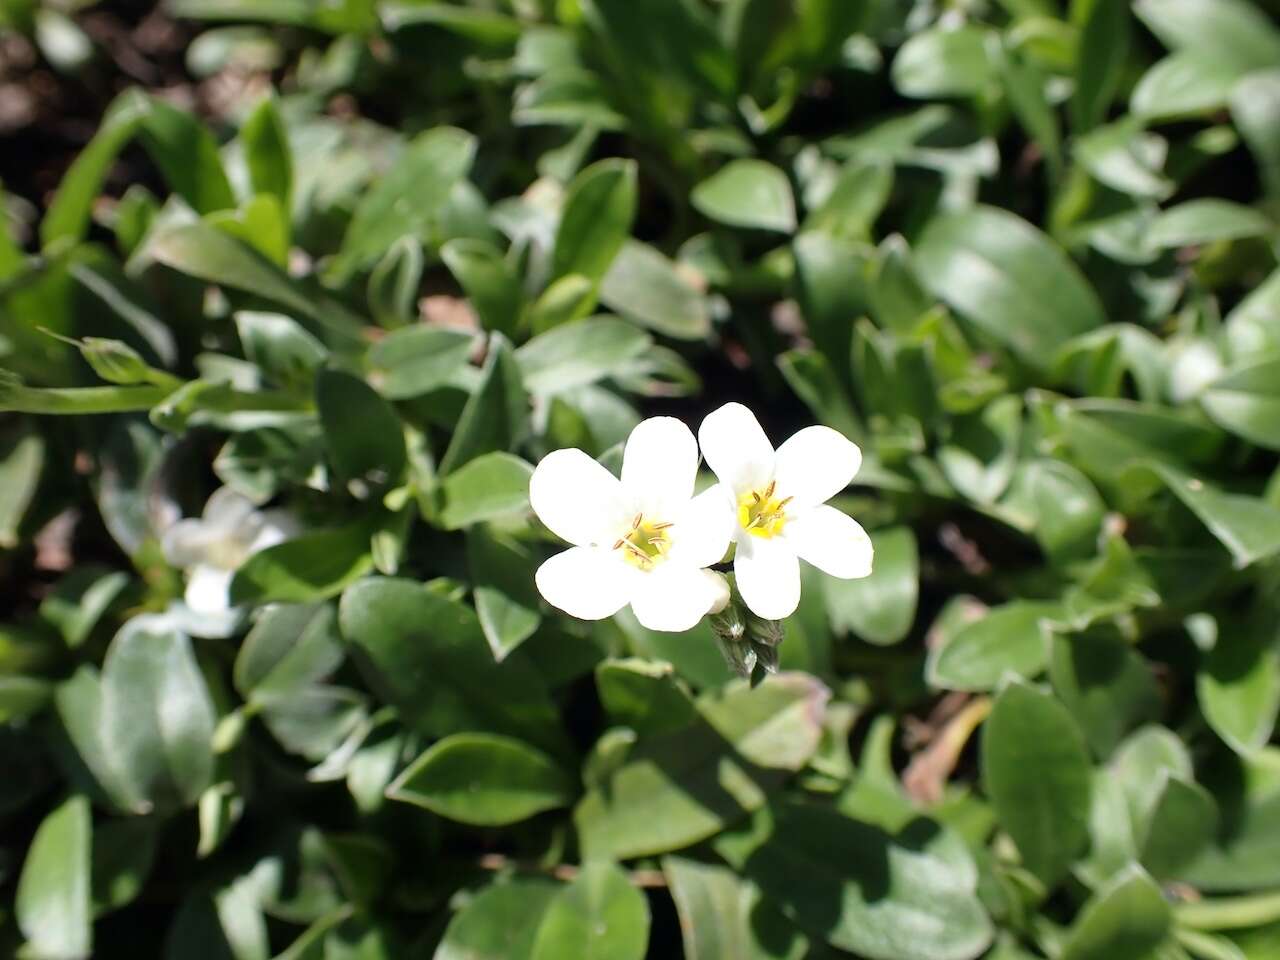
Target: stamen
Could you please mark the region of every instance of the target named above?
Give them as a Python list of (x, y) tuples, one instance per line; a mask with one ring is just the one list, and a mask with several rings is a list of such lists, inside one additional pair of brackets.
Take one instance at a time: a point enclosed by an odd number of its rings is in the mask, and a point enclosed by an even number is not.
[(752, 496), (755, 503), (758, 504), (760, 503), (762, 498), (759, 492), (752, 491)]
[(624, 546), (626, 542), (626, 538), (619, 538), (614, 544), (612, 548), (614, 551)]
[(631, 526), (631, 530), (635, 530), (640, 527), (643, 517), (643, 513), (637, 513), (633, 519)]
[(776, 484), (776, 480), (771, 480), (765, 492), (764, 496), (766, 499), (771, 498), (775, 490)]
[(651, 529), (655, 531), (661, 531), (674, 526), (674, 522), (662, 522), (651, 526)]
[(787, 504), (791, 502), (794, 498), (793, 496), (789, 496), (778, 503), (775, 508), (775, 514), (783, 510)]

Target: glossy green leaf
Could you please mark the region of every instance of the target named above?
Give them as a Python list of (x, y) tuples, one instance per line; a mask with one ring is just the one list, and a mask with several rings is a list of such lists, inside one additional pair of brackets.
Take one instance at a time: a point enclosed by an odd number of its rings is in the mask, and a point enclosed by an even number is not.
[(472, 238), (461, 238), (447, 242), (440, 250), (441, 258), (464, 290), (485, 329), (500, 332), (509, 337), (514, 336), (521, 317), (524, 297), (518, 280), (498, 249), (486, 241)]
[(1271, 359), (1230, 370), (1207, 386), (1199, 399), (1209, 417), (1221, 426), (1253, 443), (1271, 450), (1280, 449), (1280, 429), (1277, 425), (1277, 418), (1280, 414), (1280, 359)]
[(612, 721), (646, 736), (684, 728), (696, 720), (695, 705), (687, 690), (678, 680), (670, 663), (633, 658), (603, 660), (595, 669), (595, 680), (601, 703)]
[(1087, 130), (1097, 125), (1105, 116), (1122, 80), (1130, 48), (1131, 18), (1127, 5), (1110, 3), (1105, 0), (1073, 0), (1070, 10), (1072, 22), (1081, 30), (1076, 65), (1076, 84), (1070, 104), (1075, 128), (1079, 131)]
[(509, 450), (519, 444), (525, 437), (528, 430), (528, 401), (519, 364), (508, 342), (495, 333), (490, 340), (488, 355), (477, 386), (460, 415), (452, 440), (440, 462), (439, 471), (444, 477), (480, 456), (491, 452)]
[(513, 455), (501, 452), (494, 452), (479, 456), (445, 478), (441, 485), (442, 501), (439, 521), (446, 529), (455, 530), (465, 529), (473, 524), (528, 510), (528, 491), (533, 469), (527, 462)]
[(1049, 674), (1055, 693), (1075, 718), (1095, 755), (1106, 758), (1132, 728), (1159, 715), (1161, 704), (1160, 693), (1152, 667), (1122, 638), (1101, 631), (1070, 636), (1053, 635)]
[(931, 820), (914, 819), (894, 835), (825, 807), (793, 802), (775, 804), (760, 811), (746, 829), (717, 838), (716, 850), (762, 889), (766, 898), (805, 931), (837, 947), (876, 960), (966, 960), (977, 957), (991, 944), (992, 924), (976, 895), (977, 871), (963, 841)]
[(1161, 59), (1144, 74), (1132, 92), (1129, 105), (1132, 114), (1148, 122), (1165, 122), (1209, 115), (1227, 105), (1231, 91), (1241, 76), (1240, 69), (1234, 60), (1217, 59), (1192, 51), (1183, 51)]
[(144, 818), (104, 820), (92, 829), (91, 896), (95, 917), (121, 908), (134, 901), (141, 892), (150, 874), (157, 846), (158, 832), (156, 820)]
[(388, 798), (415, 804), (454, 821), (481, 826), (501, 826), (518, 822), (544, 811), (567, 805), (572, 797), (572, 781), (548, 756), (516, 739), (492, 734), (458, 733), (439, 741), (405, 769), (387, 789)]
[(450, 384), (466, 366), (477, 342), (472, 335), (459, 331), (417, 326), (395, 331), (378, 341), (369, 351), (370, 381), (383, 395), (394, 400), (412, 398)]
[(796, 224), (795, 203), (790, 184), (784, 172), (761, 160), (738, 159), (731, 161), (711, 177), (695, 186), (689, 198), (693, 206), (710, 219), (727, 225), (786, 233), (794, 231)]
[(1139, 855), (1142, 865), (1156, 878), (1176, 878), (1199, 854), (1213, 837), (1217, 823), (1217, 807), (1212, 797), (1199, 785), (1181, 778), (1171, 777), (1164, 782), (1140, 837)]
[(337, 631), (336, 612), (330, 604), (280, 604), (265, 607), (246, 637), (235, 660), (233, 678), (236, 689), (247, 701), (274, 696), (287, 696), (332, 674), (343, 661), (344, 653)]
[(247, 359), (256, 364), (274, 381), (284, 387), (309, 385), (316, 370), (323, 365), (327, 354), (325, 346), (297, 322), (282, 314), (253, 311), (238, 311), (235, 315), (235, 323)]
[(277, 198), (284, 210), (288, 211), (292, 195), (293, 175), (293, 159), (286, 128), (275, 98), (268, 97), (261, 100), (245, 120), (240, 130), (240, 139), (243, 145), (246, 165), (248, 170), (250, 187), (255, 194), (269, 194)]
[(20, 526), (27, 511), (36, 496), (45, 458), (45, 444), (41, 435), (25, 427), (7, 430), (0, 438), (0, 548), (10, 549), (17, 545)]
[(472, 581), (476, 610), (482, 630), (496, 660), (501, 661), (521, 644), (531, 637), (542, 623), (541, 602), (534, 584), (534, 573), (541, 561), (529, 544), (499, 534), (478, 524), (467, 531), (467, 559)]
[(982, 778), (999, 822), (1014, 840), (1027, 868), (1049, 885), (1055, 883), (1083, 850), (1087, 839), (1090, 787), (1090, 768), (1084, 740), (1069, 712), (1053, 697), (1021, 682), (1010, 683), (999, 695), (982, 731)]
[(514, 650), (499, 664), (495, 662), (475, 613), (467, 606), (409, 580), (373, 578), (351, 586), (344, 595), (340, 607), (340, 629), (357, 654), (357, 663), (372, 689), (386, 702), (398, 707), (405, 722), (427, 735), (438, 736), (465, 731), (487, 731), (519, 738), (556, 755), (563, 751), (564, 739), (555, 710), (543, 683), (522, 650)]
[(1136, 960), (1154, 955), (1154, 951), (1164, 940), (1171, 926), (1171, 910), (1151, 877), (1139, 868), (1135, 867), (1118, 875), (1108, 887), (1100, 891), (1084, 907), (1067, 935), (1061, 954), (1063, 960)]
[(26, 939), (32, 955), (51, 960), (82, 960), (91, 956), (93, 939), (91, 908), (91, 861), (93, 832), (89, 802), (84, 796), (72, 796), (46, 816), (37, 829), (26, 855), (16, 894), (15, 911), (18, 925)]
[(1137, 0), (1133, 10), (1167, 47), (1176, 50), (1188, 50), (1240, 64), (1243, 69), (1272, 67), (1280, 58), (1280, 30), (1250, 0), (1166, 0)]
[(433, 960), (533, 960), (534, 944), (545, 915), (559, 893), (559, 885), (552, 881), (538, 878), (524, 878), (488, 886), (452, 918), (433, 956)]
[(1275, 228), (1266, 216), (1248, 207), (1220, 199), (1202, 199), (1187, 201), (1162, 212), (1152, 224), (1148, 238), (1150, 243), (1159, 248), (1169, 248), (1247, 238), (1262, 235)]
[(623, 245), (602, 282), (600, 292), (601, 302), (623, 315), (659, 333), (679, 339), (699, 340), (709, 332), (711, 322), (708, 305), (697, 289), (678, 272), (674, 264), (651, 246), (632, 240)]
[(1268, 194), (1274, 202), (1280, 195), (1280, 68), (1254, 72), (1241, 79), (1232, 89), (1229, 100), (1230, 109), (1235, 125), (1252, 152)]
[(824, 592), (832, 630), (852, 632), (865, 641), (878, 645), (889, 645), (901, 642), (908, 634), (914, 621), (919, 591), (919, 559), (916, 538), (909, 528), (898, 527), (874, 532), (872, 536), (875, 558), (870, 576), (856, 580), (824, 579)]
[(892, 65), (891, 76), (895, 89), (904, 96), (921, 99), (941, 97), (957, 97), (978, 96), (996, 77), (987, 48), (991, 36), (988, 30), (975, 26), (962, 26), (950, 29), (936, 28), (914, 34), (899, 50)]
[(1196, 676), (1196, 693), (1204, 716), (1214, 730), (1232, 749), (1244, 753), (1256, 751), (1270, 740), (1280, 709), (1280, 655), (1266, 630), (1222, 631), (1212, 651), (1207, 654)]
[(402, 425), (393, 407), (362, 379), (338, 370), (324, 370), (316, 377), (316, 404), (331, 463), (339, 479), (349, 484), (354, 481), (385, 487), (398, 482), (406, 466), (406, 452)]
[(539, 929), (532, 953), (532, 960), (557, 960), (566, 956), (585, 960), (642, 960), (646, 956), (650, 919), (648, 904), (643, 893), (632, 886), (625, 872), (607, 860), (585, 863), (575, 879), (551, 901)]
[(598, 317), (556, 327), (535, 337), (516, 350), (515, 354), (526, 388), (534, 394), (558, 393), (598, 381), (620, 371), (652, 345), (652, 337), (634, 325), (614, 317)]
[(1056, 607), (1050, 604), (1027, 601), (1014, 601), (989, 611), (979, 619), (959, 628), (948, 641), (930, 650), (926, 668), (930, 683), (943, 688), (980, 691), (995, 689), (1006, 675), (1029, 679), (1036, 677), (1048, 663), (1050, 638), (1048, 620), (1056, 614)]
[(623, 244), (630, 234), (637, 207), (636, 164), (631, 160), (607, 159), (587, 167), (569, 185), (555, 239), (552, 261), (553, 280), (575, 273), (597, 283), (605, 276)]
[(370, 531), (366, 524), (356, 523), (347, 526), (310, 531), (254, 554), (237, 571), (231, 585), (230, 596), (233, 604), (280, 602), (291, 603), (307, 603), (333, 596), (374, 568), (370, 550)]
[(768, 796), (807, 761), (817, 747), (820, 734), (819, 721), (829, 693), (819, 682), (802, 674), (782, 674), (753, 690), (738, 684), (700, 706), (700, 718), (689, 727), (642, 740), (630, 752), (625, 763), (602, 784), (590, 788), (575, 809), (574, 820), (587, 857), (629, 858), (679, 849), (710, 836), (764, 804)]
[(1046, 356), (1071, 337), (1104, 324), (1105, 318), (1099, 299), (1074, 264), (1035, 227), (1006, 211), (980, 206), (968, 211), (945, 214), (931, 221), (914, 252), (920, 275), (934, 293), (960, 311), (970, 323), (1035, 367), (1044, 367)]
[(470, 169), (476, 149), (475, 139), (469, 134), (454, 127), (438, 127), (421, 134), (409, 143), (393, 166), (363, 198), (354, 213), (344, 238), (336, 272), (343, 276), (367, 266), (403, 236), (413, 236), (424, 243), (432, 239), (439, 218), (454, 186), (465, 177)]

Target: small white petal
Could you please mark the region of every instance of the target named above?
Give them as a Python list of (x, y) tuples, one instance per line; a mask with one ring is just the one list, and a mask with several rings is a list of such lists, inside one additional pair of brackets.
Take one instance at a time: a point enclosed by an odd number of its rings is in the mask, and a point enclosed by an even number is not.
[(207, 557), (210, 544), (214, 537), (207, 529), (202, 520), (190, 518), (173, 523), (165, 532), (162, 539), (162, 551), (167, 561), (175, 567), (187, 568), (203, 562)]
[(625, 490), (647, 517), (657, 520), (671, 520), (670, 514), (675, 507), (688, 501), (693, 494), (698, 465), (698, 451), (696, 439), (684, 423), (672, 417), (655, 417), (644, 420), (633, 429), (625, 444), (621, 478)]
[(717, 614), (723, 611), (729, 604), (731, 597), (731, 591), (727, 580), (724, 575), (714, 571), (704, 570), (704, 574), (712, 579), (714, 586), (714, 600), (708, 612), (710, 614)]
[(862, 526), (846, 514), (828, 505), (821, 505), (803, 511), (786, 523), (782, 535), (799, 557), (828, 574), (843, 579), (855, 579), (868, 576), (872, 572), (873, 546), (870, 538)]
[(755, 615), (767, 620), (780, 620), (792, 614), (798, 606), (801, 589), (798, 560), (791, 545), (783, 537), (763, 538), (744, 534), (739, 536), (734, 565), (737, 586), (746, 604)]
[(781, 445), (777, 451), (775, 476), (778, 497), (794, 497), (799, 504), (814, 505), (823, 503), (848, 486), (861, 465), (862, 455), (858, 446), (833, 429), (823, 426), (810, 426), (799, 431)]
[(703, 456), (718, 478), (737, 494), (765, 485), (773, 476), (775, 458), (773, 448), (755, 416), (749, 409), (739, 403), (728, 403), (704, 418), (698, 436)]
[(286, 510), (275, 509), (264, 511), (260, 514), (261, 526), (248, 547), (248, 553), (252, 554), (276, 545), (297, 536), (301, 531), (301, 527), (296, 518)]
[(253, 518), (256, 512), (256, 507), (251, 501), (232, 488), (224, 486), (215, 491), (209, 498), (203, 510), (202, 519), (207, 527), (221, 531), (225, 534), (231, 533)]
[(631, 598), (631, 606), (639, 622), (650, 630), (669, 632), (683, 632), (695, 626), (721, 598), (720, 587), (716, 582), (717, 574), (679, 564), (669, 560), (637, 578)]
[(530, 484), (530, 503), (538, 518), (553, 532), (566, 541), (581, 546), (611, 542), (628, 525), (634, 513), (634, 506), (625, 495), (622, 485), (606, 468), (581, 450), (571, 448), (554, 451), (543, 458), (534, 471)]
[(609, 617), (625, 606), (630, 597), (634, 580), (642, 575), (610, 550), (593, 547), (574, 547), (550, 558), (541, 565), (535, 575), (536, 584), (543, 597), (554, 606), (575, 617), (585, 620), (597, 620)]
[(229, 588), (235, 572), (216, 567), (202, 564), (191, 569), (184, 597), (187, 607), (196, 613), (210, 615), (222, 613), (230, 609)]
[(737, 519), (731, 495), (723, 485), (717, 484), (683, 504), (669, 519), (673, 524), (670, 530), (671, 548), (668, 556), (671, 561), (694, 567), (706, 567), (719, 562), (727, 551), (735, 530)]

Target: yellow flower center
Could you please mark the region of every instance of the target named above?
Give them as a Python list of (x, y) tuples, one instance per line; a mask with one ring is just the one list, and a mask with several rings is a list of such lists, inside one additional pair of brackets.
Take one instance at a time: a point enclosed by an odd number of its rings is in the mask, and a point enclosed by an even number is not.
[(767, 539), (779, 535), (782, 531), (787, 519), (785, 508), (792, 498), (788, 497), (781, 499), (775, 497), (775, 482), (771, 481), (768, 486), (760, 490), (749, 491), (740, 497), (738, 505), (738, 518), (740, 526), (751, 535)]
[(664, 558), (670, 547), (669, 529), (674, 525), (669, 522), (660, 522), (646, 521), (642, 513), (637, 513), (633, 519), (630, 530), (613, 544), (613, 549), (622, 551), (625, 560), (640, 569), (648, 570)]

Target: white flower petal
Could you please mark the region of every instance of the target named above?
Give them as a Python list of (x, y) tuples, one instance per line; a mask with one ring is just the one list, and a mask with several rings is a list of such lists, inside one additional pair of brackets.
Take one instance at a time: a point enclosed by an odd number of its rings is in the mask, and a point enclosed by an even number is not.
[(235, 572), (208, 565), (201, 564), (191, 568), (184, 598), (187, 607), (196, 613), (210, 615), (223, 613), (230, 609), (229, 588)]
[(204, 523), (211, 531), (215, 529), (227, 533), (233, 532), (256, 514), (256, 508), (252, 501), (230, 487), (224, 486), (215, 491), (209, 498), (203, 510), (202, 519)]
[(593, 547), (574, 547), (548, 559), (537, 570), (535, 580), (540, 593), (552, 605), (575, 617), (585, 620), (597, 620), (609, 617), (625, 606), (631, 596), (634, 580), (642, 575), (610, 550)]
[(621, 478), (628, 495), (638, 503), (638, 509), (657, 520), (671, 520), (670, 514), (675, 507), (688, 501), (693, 494), (698, 465), (697, 441), (685, 423), (670, 417), (655, 417), (644, 420), (633, 429), (625, 444)]
[(728, 403), (706, 417), (701, 424), (698, 435), (703, 457), (720, 480), (738, 494), (767, 484), (773, 475), (775, 458), (773, 448), (755, 416), (749, 409), (739, 403)]
[(261, 527), (247, 549), (250, 554), (269, 548), (297, 536), (301, 531), (301, 526), (292, 514), (282, 509), (265, 510), (260, 514)]
[(811, 426), (798, 431), (777, 449), (775, 477), (778, 497), (794, 497), (799, 504), (814, 505), (823, 503), (848, 486), (861, 465), (862, 455), (858, 446), (833, 429), (823, 426)]
[(683, 504), (669, 519), (673, 524), (670, 530), (671, 546), (668, 556), (670, 561), (697, 568), (710, 566), (720, 561), (728, 549), (737, 523), (737, 519), (731, 495), (725, 486), (717, 484)]
[(731, 599), (731, 591), (727, 580), (724, 575), (714, 571), (704, 570), (704, 574), (711, 578), (713, 584), (714, 598), (708, 614), (717, 614), (723, 611), (728, 605)]
[(530, 502), (539, 519), (553, 532), (566, 541), (581, 546), (611, 542), (628, 526), (635, 507), (625, 495), (622, 485), (608, 470), (581, 450), (571, 448), (554, 451), (543, 458), (536, 468), (530, 482)]
[(767, 620), (780, 620), (792, 614), (798, 606), (801, 589), (798, 561), (791, 545), (782, 537), (762, 538), (744, 534), (739, 536), (734, 565), (737, 587), (746, 604), (755, 615)]
[(679, 564), (669, 560), (637, 578), (633, 590), (631, 606), (639, 622), (650, 630), (669, 632), (682, 632), (691, 629), (709, 612), (721, 598), (721, 587), (717, 582), (718, 574)]
[(828, 505), (821, 505), (803, 511), (786, 523), (782, 535), (799, 557), (828, 574), (843, 579), (854, 579), (868, 576), (872, 572), (873, 546), (870, 538), (862, 526), (849, 516)]
[(164, 533), (161, 544), (163, 553), (167, 561), (175, 567), (186, 568), (201, 563), (206, 559), (213, 536), (207, 529), (202, 520), (190, 518), (173, 523)]

